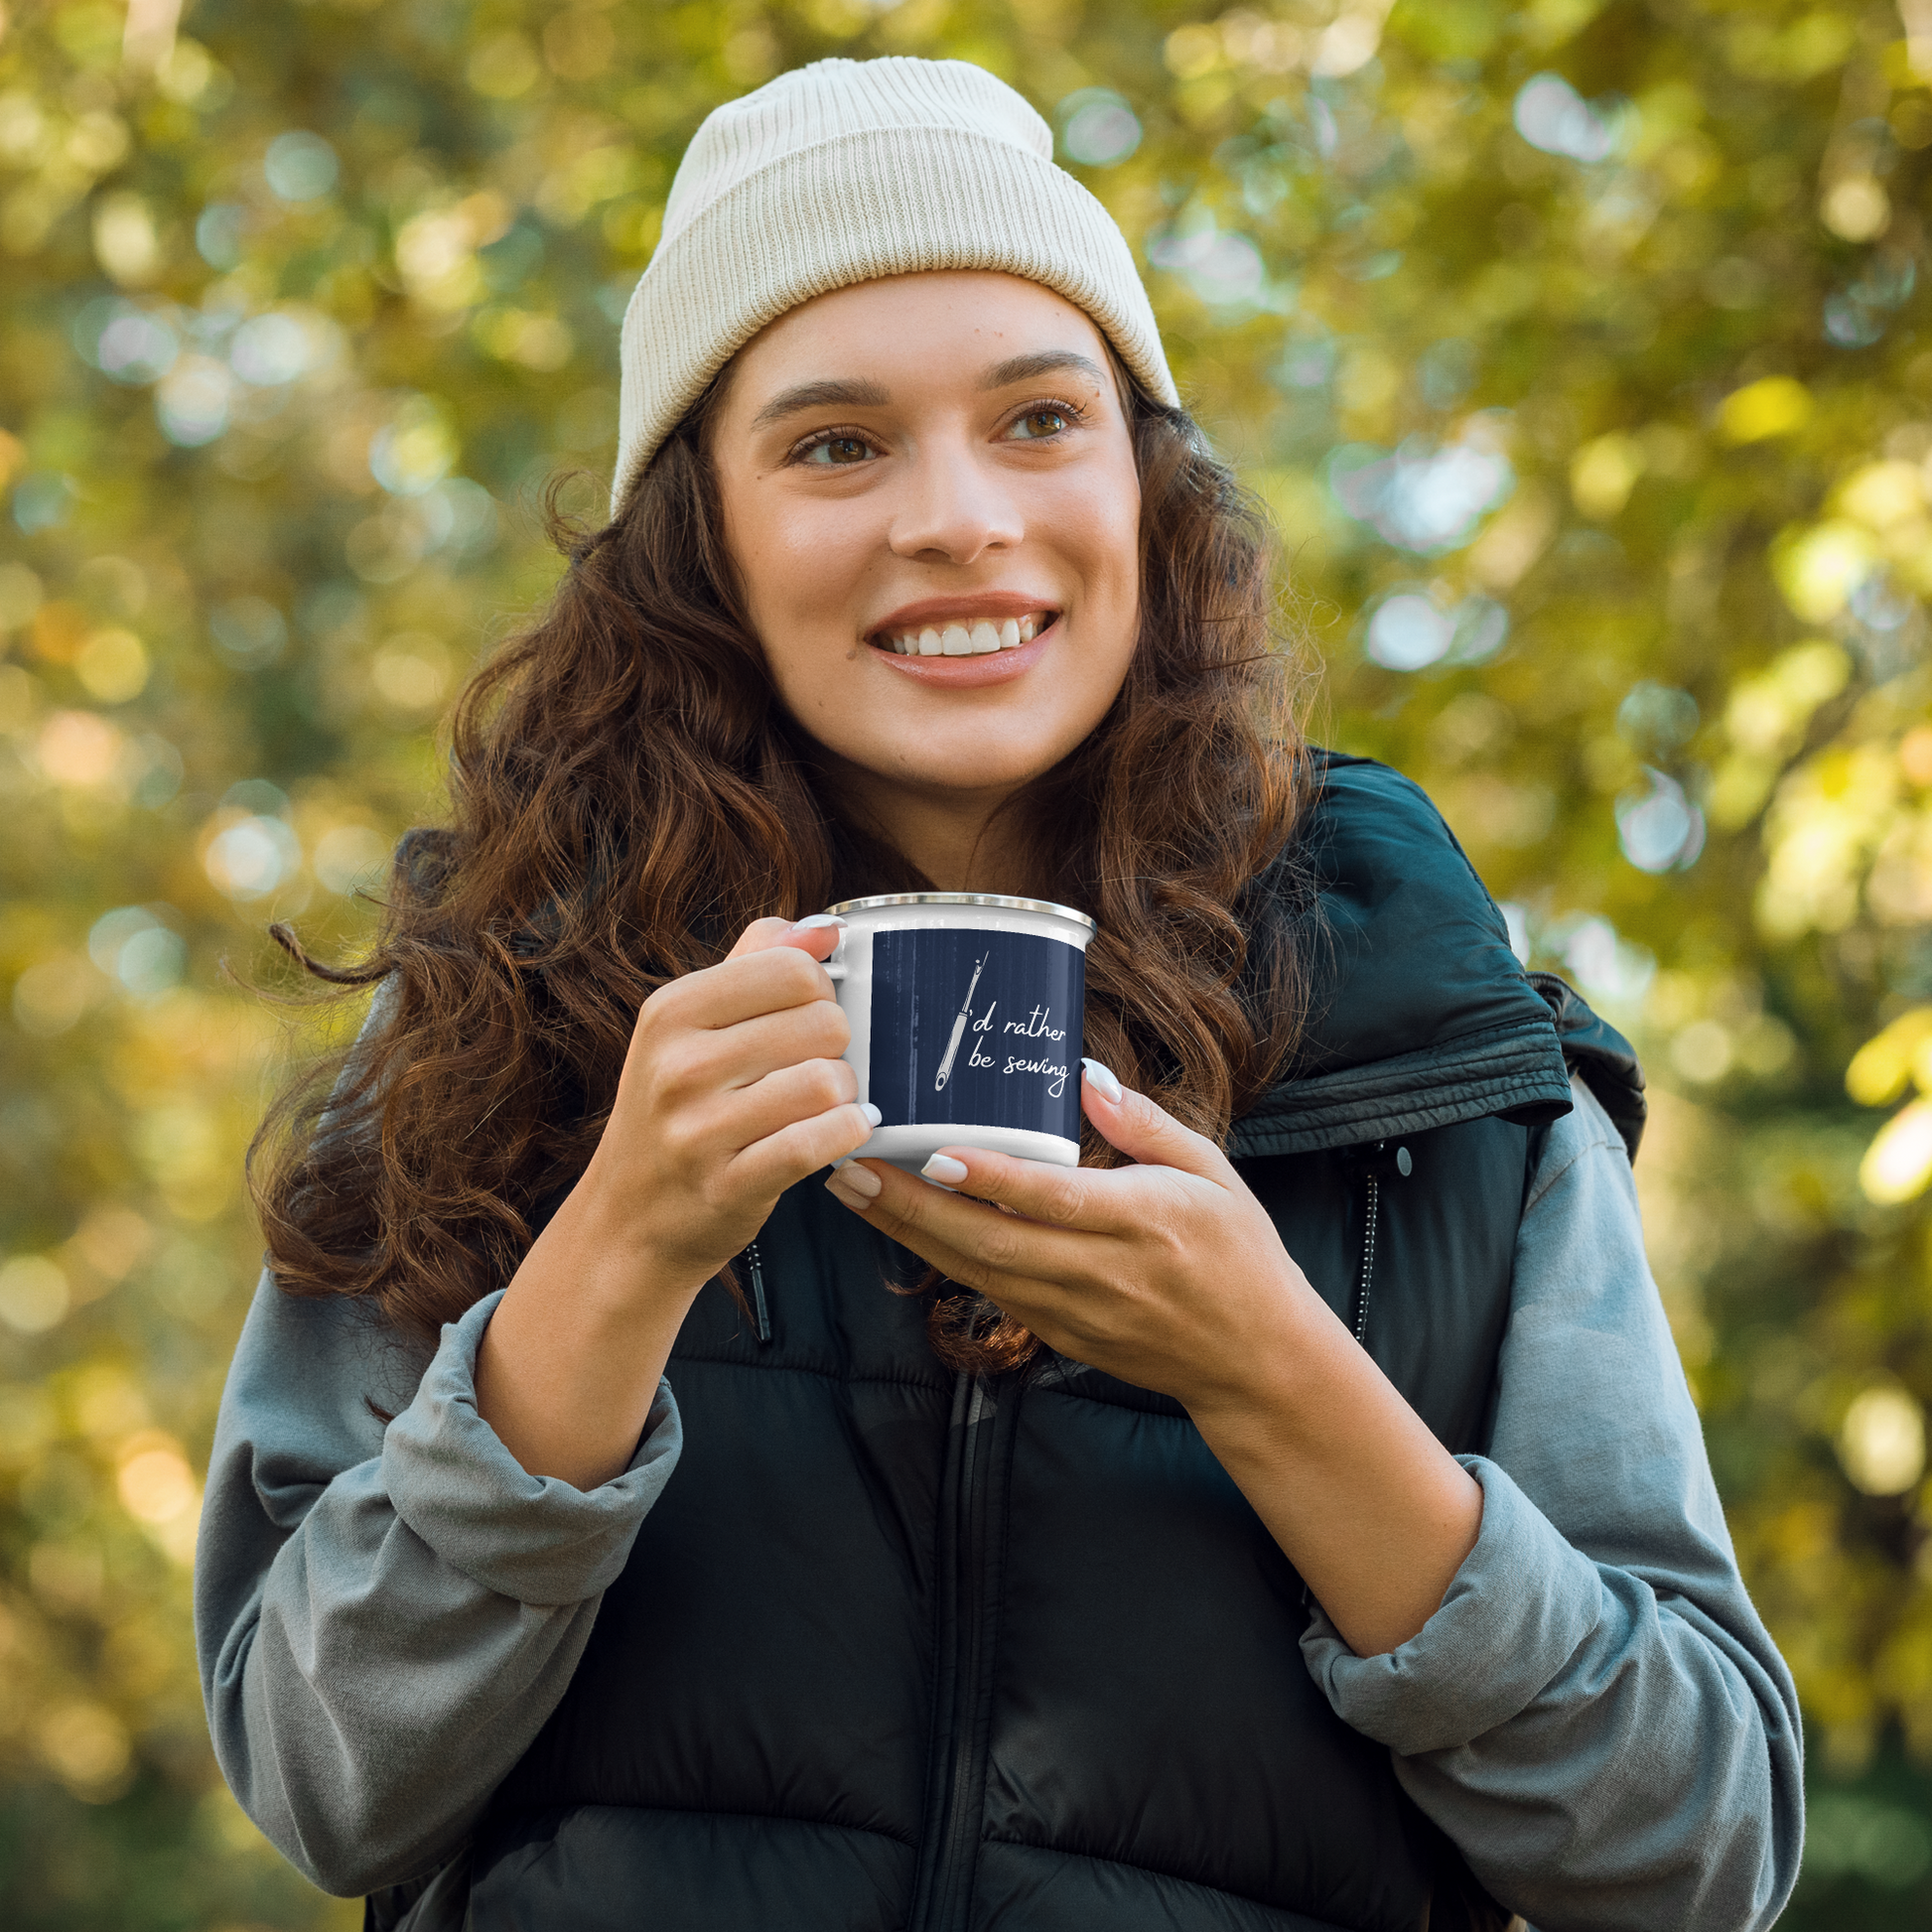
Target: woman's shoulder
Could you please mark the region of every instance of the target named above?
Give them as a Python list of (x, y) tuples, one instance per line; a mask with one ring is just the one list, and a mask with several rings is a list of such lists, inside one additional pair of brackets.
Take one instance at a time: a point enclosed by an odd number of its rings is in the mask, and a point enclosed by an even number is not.
[(1511, 948), (1507, 921), (1443, 817), (1419, 784), (1377, 760), (1319, 750), (1311, 755), (1307, 798), (1295, 842), (1292, 869), (1312, 905), (1313, 981), (1310, 1041), (1330, 1064), (1388, 1057), (1527, 1021), (1551, 1027), (1550, 1009)]
[[(1418, 1120), (1495, 1113), (1533, 1126), (1569, 1113), (1571, 1075), (1583, 1076), (1633, 1156), (1644, 1118), (1643, 1077), (1631, 1045), (1557, 975), (1530, 971), (1514, 952), (1503, 913), (1428, 793), (1404, 773), (1373, 759), (1319, 749), (1311, 754), (1306, 804), (1284, 872), (1303, 897), (1311, 982), (1308, 1026), (1290, 1080), (1300, 1094), (1278, 1091), (1272, 1108), (1299, 1111), (1314, 1088), (1401, 1085)], [(1376, 1119), (1378, 1129), (1410, 1116), (1397, 1104)]]
[(1494, 902), (1439, 808), (1416, 780), (1380, 759), (1311, 747), (1305, 805), (1296, 840), (1306, 860), (1330, 887), (1358, 880), (1394, 884), (1426, 877), (1440, 890), (1471, 897), (1494, 908)]

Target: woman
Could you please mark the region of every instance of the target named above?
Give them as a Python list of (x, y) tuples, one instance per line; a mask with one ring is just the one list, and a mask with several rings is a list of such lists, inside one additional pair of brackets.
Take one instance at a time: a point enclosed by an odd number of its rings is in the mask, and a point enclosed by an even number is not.
[[(1524, 978), (1494, 907), (1426, 800), (1381, 766), (1302, 753), (1288, 717), (1258, 532), (1182, 414), (1127, 248), (1019, 96), (971, 67), (901, 60), (806, 68), (712, 115), (688, 153), (625, 328), (621, 451), (613, 523), (579, 548), (549, 616), (483, 675), (458, 714), (452, 828), (406, 842), (364, 983), (381, 982), (359, 1046), (259, 1182), (271, 1257), (223, 1401), (203, 1537), (198, 1609), (210, 1722), (230, 1784), (287, 1856), (387, 1926), (1411, 1928), (1766, 1926), (1789, 1894), (1800, 1829), (1798, 1726), (1789, 1679), (1743, 1593), (1642, 1249), (1627, 1170), (1642, 1105), (1628, 1050), (1559, 985)], [(817, 907), (905, 888), (1026, 893), (1090, 911), (1086, 1165), (1070, 1173), (961, 1148), (914, 1176), (871, 1161)]]

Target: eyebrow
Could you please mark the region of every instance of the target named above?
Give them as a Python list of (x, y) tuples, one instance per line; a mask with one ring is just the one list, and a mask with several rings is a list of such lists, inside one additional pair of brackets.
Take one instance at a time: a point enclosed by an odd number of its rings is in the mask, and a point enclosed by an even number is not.
[[(891, 395), (881, 384), (863, 379), (822, 379), (795, 385), (778, 393), (758, 412), (751, 427), (759, 428), (803, 411), (831, 407), (877, 408), (890, 406)], [(1013, 357), (991, 366), (982, 376), (979, 387), (986, 392), (1058, 371), (1077, 371), (1104, 386), (1107, 374), (1089, 357), (1073, 350), (1042, 350)]]
[(782, 391), (763, 406), (754, 419), (752, 427), (758, 428), (804, 410), (838, 406), (855, 407), (884, 407), (890, 403), (890, 395), (880, 384), (866, 380), (821, 379), (797, 385)]
[(1104, 386), (1107, 380), (1105, 372), (1088, 356), (1071, 350), (1060, 349), (1039, 351), (1010, 358), (995, 365), (986, 372), (980, 383), (981, 390), (991, 390), (1058, 371), (1078, 371)]

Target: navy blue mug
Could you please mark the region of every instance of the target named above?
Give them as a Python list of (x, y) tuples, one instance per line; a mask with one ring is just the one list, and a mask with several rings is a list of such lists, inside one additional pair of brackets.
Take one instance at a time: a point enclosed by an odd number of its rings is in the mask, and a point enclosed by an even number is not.
[(941, 1146), (974, 1146), (1066, 1167), (1078, 1164), (1085, 948), (1097, 928), (1090, 916), (1054, 903), (996, 895), (935, 893), (870, 897), (829, 907), (843, 922), (829, 968), (853, 1035), (845, 1057), (859, 1077), (859, 1099), (879, 1108), (883, 1120), (857, 1157), (882, 1159), (915, 1172)]

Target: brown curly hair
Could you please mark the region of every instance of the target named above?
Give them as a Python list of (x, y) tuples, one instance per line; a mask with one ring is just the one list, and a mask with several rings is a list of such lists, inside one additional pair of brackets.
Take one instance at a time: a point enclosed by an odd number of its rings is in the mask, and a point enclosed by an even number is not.
[[(249, 1173), (275, 1278), (289, 1294), (373, 1296), (397, 1331), (421, 1341), (513, 1275), (537, 1232), (581, 1175), (607, 1123), (638, 1007), (658, 985), (719, 960), (747, 923), (872, 893), (930, 888), (907, 858), (831, 791), (808, 740), (783, 711), (735, 587), (705, 439), (722, 385), (715, 381), (634, 484), (617, 520), (590, 534), (551, 514), (570, 566), (546, 613), (475, 677), (453, 714), (450, 822), (402, 841), (370, 953), (349, 968), (318, 965), (284, 926), (274, 935), (312, 975), (345, 990), (384, 982), (379, 1014), (353, 1048), (308, 1070), (275, 1104), (250, 1150)], [(1305, 787), (1296, 660), (1276, 631), (1269, 524), (1183, 413), (1132, 391), (1133, 439), (1143, 492), (1141, 629), (1124, 686), (1103, 722), (1075, 752), (1009, 801), (1027, 867), (1006, 889), (1074, 905), (1100, 923), (1087, 956), (1086, 1049), (1192, 1127), (1218, 1140), (1279, 1073), (1301, 1032), (1307, 985), (1292, 839)], [(929, 1333), (943, 1360), (979, 1369), (1018, 1366), (1037, 1344), (991, 1305), (928, 1273)], [(1088, 1130), (1088, 1161), (1118, 1158)]]

